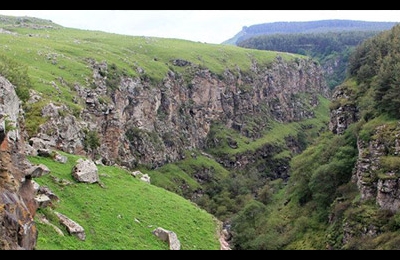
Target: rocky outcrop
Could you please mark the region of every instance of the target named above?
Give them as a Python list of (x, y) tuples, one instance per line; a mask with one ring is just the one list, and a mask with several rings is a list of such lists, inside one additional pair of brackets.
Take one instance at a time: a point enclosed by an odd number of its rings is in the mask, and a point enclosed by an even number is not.
[[(372, 199), (383, 209), (395, 212), (400, 210), (399, 188), (400, 182), (399, 173), (397, 167), (400, 163), (400, 122), (387, 124), (378, 125), (371, 129), (372, 133), (364, 133), (363, 136), (359, 136), (357, 142), (358, 156), (352, 180), (356, 183), (360, 192), (360, 198), (364, 201)], [(360, 112), (357, 107), (356, 96), (346, 85), (340, 85), (334, 92), (332, 96), (331, 115), (329, 126), (330, 131), (336, 134), (343, 134), (348, 127), (360, 120)]]
[[(374, 200), (382, 209), (396, 212), (400, 210), (400, 195), (399, 190), (400, 186), (400, 182), (398, 166), (400, 165), (400, 122), (387, 124), (378, 125), (369, 131), (373, 132), (359, 136), (357, 142), (358, 156), (352, 180), (356, 183), (360, 192), (361, 201)], [(331, 115), (329, 130), (336, 134), (343, 134), (348, 127), (360, 120), (360, 114), (355, 101), (356, 97), (346, 85), (338, 86), (332, 96)]]
[(79, 182), (92, 183), (98, 183), (99, 181), (98, 169), (96, 165), (93, 161), (90, 160), (78, 159), (77, 164), (73, 167), (72, 172), (72, 176), (75, 180)]
[(67, 229), (68, 233), (74, 236), (83, 241), (86, 239), (86, 234), (84, 228), (80, 225), (74, 221), (70, 219), (66, 216), (58, 212), (54, 212), (60, 221), (61, 224)]
[[(323, 78), (321, 67), (312, 60), (304, 59), (284, 60), (278, 56), (272, 64), (267, 66), (254, 62), (251, 72), (243, 73), (239, 67), (235, 72), (227, 70), (222, 76), (215, 75), (207, 69), (188, 62), (180, 61), (171, 63), (186, 69), (191, 76), (187, 77), (177, 72), (170, 70), (162, 82), (154, 83), (146, 79), (125, 77), (120, 78), (117, 86), (109, 86), (105, 75), (110, 69), (106, 63), (89, 62), (93, 68), (93, 77), (96, 88), (89, 89), (76, 85), (75, 89), (87, 108), (77, 118), (70, 113), (62, 113), (58, 111), (68, 109), (50, 104), (41, 111), (51, 119), (40, 127), (40, 132), (37, 137), (46, 140), (46, 144), (67, 152), (77, 154), (85, 154), (92, 157), (101, 158), (102, 163), (108, 165), (118, 164), (130, 168), (143, 164), (153, 168), (182, 159), (185, 151), (197, 148), (204, 148), (206, 138), (210, 131), (211, 124), (219, 122), (251, 138), (258, 138), (268, 126), (268, 122), (272, 118), (280, 122), (291, 122), (314, 117), (313, 109), (318, 103), (318, 95), (329, 97), (329, 91)], [(99, 139), (98, 146), (89, 147), (85, 141), (89, 134), (94, 132)]]
[(274, 179), (280, 178), (286, 180), (289, 178), (289, 164), (290, 158), (284, 158), (278, 159), (274, 158), (275, 155), (282, 151), (282, 147), (277, 145), (271, 144), (266, 144), (252, 151), (247, 151), (233, 155), (228, 154), (220, 156), (219, 158), (215, 158), (217, 162), (218, 162), (226, 168), (229, 169), (234, 169), (244, 171), (254, 171), (254, 167), (258, 172), (268, 172), (268, 177)]
[(34, 198), (34, 191), (30, 176), (25, 176), (25, 171), (30, 165), (25, 157), (24, 150), (24, 141), (20, 132), (23, 122), (20, 110), (20, 102), (11, 83), (4, 78), (0, 76), (0, 161), (0, 249), (21, 250), (30, 250), (35, 248), (38, 234), (35, 223), (33, 218), (37, 207)]
[(330, 111), (330, 115), (329, 130), (336, 134), (343, 134), (350, 124), (354, 123), (358, 121), (360, 117), (358, 108), (354, 101), (354, 97), (346, 88), (342, 86), (338, 86), (332, 95), (332, 106)]
[(374, 199), (379, 206), (383, 209), (398, 212), (400, 209), (400, 196), (399, 189), (400, 180), (398, 167), (400, 164), (400, 122), (395, 125), (390, 125), (386, 124), (377, 127), (374, 132), (371, 139), (367, 142), (359, 140), (358, 142), (359, 156), (357, 162), (355, 174), (354, 178), (360, 191), (362, 200)]
[(181, 245), (179, 240), (175, 232), (164, 229), (164, 228), (159, 227), (152, 231), (153, 234), (163, 241), (168, 243), (170, 250), (179, 250), (181, 249)]
[(139, 172), (138, 170), (133, 172), (130, 174), (136, 178), (138, 178), (143, 181), (147, 183), (151, 184), (151, 179), (149, 175), (147, 174), (143, 174), (140, 170)]

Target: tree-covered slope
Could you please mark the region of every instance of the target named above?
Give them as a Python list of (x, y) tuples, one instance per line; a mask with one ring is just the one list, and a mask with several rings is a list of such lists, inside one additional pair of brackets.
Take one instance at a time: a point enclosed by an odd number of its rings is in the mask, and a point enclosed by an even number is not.
[(350, 73), (346, 81), (335, 89), (330, 107), (331, 119), (329, 130), (324, 133), (302, 153), (294, 157), (291, 161), (290, 179), (285, 187), (276, 191), (267, 205), (256, 203), (247, 207), (245, 213), (238, 215), (233, 221), (232, 229), (238, 231), (234, 244), (243, 249), (281, 249), (390, 250), (399, 249), (400, 230), (399, 225), (398, 183), (399, 179), (399, 119), (398, 92), (399, 88), (397, 72), (400, 34), (400, 26), (395, 26), (391, 30), (385, 31), (360, 44), (351, 55), (348, 68)]
[(234, 41), (234, 45), (252, 49), (280, 51), (307, 55), (319, 61), (325, 71), (325, 77), (329, 87), (332, 89), (344, 81), (346, 74), (346, 69), (348, 62), (349, 55), (356, 46), (366, 39), (371, 37), (384, 30), (388, 30), (396, 24), (395, 22), (372, 22), (349, 20), (322, 20), (320, 21), (298, 22), (281, 22), (261, 24), (246, 27), (233, 38), (225, 43)]
[(255, 49), (280, 51), (300, 54), (309, 56), (319, 61), (325, 70), (325, 77), (329, 87), (333, 89), (338, 85), (343, 82), (347, 75), (346, 68), (348, 64), (350, 55), (357, 45), (361, 43), (365, 40), (379, 33), (381, 31), (344, 31), (340, 32), (303, 33), (293, 34), (281, 34), (261, 35), (252, 37), (237, 43), (241, 47)]

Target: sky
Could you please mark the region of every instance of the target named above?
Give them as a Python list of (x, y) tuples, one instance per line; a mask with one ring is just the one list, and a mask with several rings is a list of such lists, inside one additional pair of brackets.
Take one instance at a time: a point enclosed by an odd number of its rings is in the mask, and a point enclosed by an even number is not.
[(310, 21), (334, 19), (341, 19), (367, 21), (392, 22), (400, 22), (400, 10), (0, 10), (0, 15), (26, 16), (46, 19), (64, 27), (88, 30), (96, 30), (113, 33), (136, 36), (150, 36), (168, 38), (175, 38), (214, 44), (219, 44), (233, 37), (242, 30), (243, 26), (249, 26), (257, 24), (276, 22), (303, 21)]

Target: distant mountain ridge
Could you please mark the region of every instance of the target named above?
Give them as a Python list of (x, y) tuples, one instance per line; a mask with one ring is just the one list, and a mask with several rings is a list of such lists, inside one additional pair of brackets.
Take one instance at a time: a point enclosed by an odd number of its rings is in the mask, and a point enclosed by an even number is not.
[(226, 40), (221, 44), (227, 44), (236, 45), (240, 42), (247, 39), (258, 35), (279, 34), (308, 33), (334, 32), (343, 31), (379, 31), (391, 29), (398, 22), (376, 22), (353, 20), (339, 20), (322, 20), (316, 21), (294, 22), (278, 22), (258, 24), (250, 26), (244, 26), (240, 32), (230, 39)]

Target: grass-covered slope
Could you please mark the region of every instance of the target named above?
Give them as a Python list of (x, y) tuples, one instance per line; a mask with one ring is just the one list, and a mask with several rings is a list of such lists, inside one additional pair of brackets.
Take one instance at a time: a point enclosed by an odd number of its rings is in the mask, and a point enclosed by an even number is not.
[(94, 88), (93, 70), (91, 65), (94, 61), (99, 63), (106, 62), (111, 69), (107, 77), (107, 87), (114, 88), (118, 83), (117, 79), (122, 75), (151, 82), (151, 87), (157, 87), (165, 77), (168, 71), (181, 74), (185, 79), (186, 68), (174, 65), (174, 60), (183, 60), (198, 66), (209, 69), (212, 73), (222, 78), (225, 71), (229, 70), (233, 73), (237, 73), (239, 68), (242, 72), (250, 72), (254, 62), (262, 66), (266, 66), (274, 61), (278, 54), (284, 59), (292, 59), (302, 56), (285, 53), (245, 49), (234, 46), (201, 43), (184, 40), (139, 36), (130, 36), (94, 31), (66, 28), (45, 20), (27, 17), (14, 17), (0, 16), (0, 72), (16, 86), (20, 98), (25, 101), (29, 98), (29, 88), (41, 93), (42, 101), (24, 107), (27, 121), (27, 131), (30, 136), (35, 134), (39, 124), (44, 122), (46, 118), (41, 118), (39, 111), (49, 100), (58, 105), (65, 104), (76, 116), (86, 106), (83, 100), (77, 101), (76, 85), (88, 88)]
[[(214, 217), (187, 200), (173, 193), (133, 177), (128, 171), (117, 167), (107, 166), (98, 166), (100, 180), (100, 184), (77, 183), (72, 177), (72, 168), (76, 163), (78, 156), (63, 153), (69, 160), (64, 164), (45, 157), (29, 157), (30, 161), (35, 164), (44, 164), (50, 169), (51, 173), (34, 180), (41, 185), (49, 187), (51, 191), (59, 197), (59, 202), (54, 202), (51, 208), (39, 209), (35, 217), (38, 226), (39, 234), (36, 249), (41, 250), (168, 250), (168, 244), (162, 241), (151, 232), (158, 227), (175, 232), (181, 244), (181, 250), (219, 250), (220, 246), (218, 238), (219, 223)], [(54, 211), (65, 215), (79, 224), (85, 229), (86, 239), (82, 241), (68, 233), (65, 228), (61, 226), (55, 216)], [(44, 223), (40, 219), (43, 213), (52, 223), (65, 232), (61, 236), (52, 226)]]
[[(93, 59), (99, 62), (105, 61), (109, 64), (114, 64), (129, 76), (145, 76), (155, 82), (162, 80), (170, 69), (176, 70), (180, 67), (173, 67), (171, 61), (175, 59), (182, 59), (207, 68), (215, 74), (222, 75), (225, 69), (229, 69), (234, 72), (239, 67), (242, 71), (250, 70), (253, 61), (263, 64), (273, 61), (278, 52), (273, 52), (253, 50), (247, 50), (233, 46), (200, 43), (185, 40), (139, 36), (130, 36), (94, 31), (66, 28), (50, 23), (45, 26), (37, 26), (40, 19), (26, 18), (23, 23), (9, 17), (9, 20), (0, 19), (0, 27), (2, 31), (0, 39), (0, 54), (16, 60), (28, 68), (28, 74), (32, 79), (32, 86), (50, 98), (60, 94), (54, 88), (51, 83), (62, 78), (65, 86), (61, 87), (62, 95), (59, 100), (71, 101), (74, 94), (72, 86), (77, 83), (90, 88), (92, 71), (88, 64), (88, 59)], [(286, 54), (280, 54), (284, 58), (292, 59), (294, 55)]]

